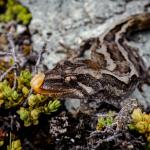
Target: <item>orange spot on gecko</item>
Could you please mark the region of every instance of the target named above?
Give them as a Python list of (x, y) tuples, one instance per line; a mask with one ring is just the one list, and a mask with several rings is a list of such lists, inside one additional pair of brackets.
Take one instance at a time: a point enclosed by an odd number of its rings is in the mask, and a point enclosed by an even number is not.
[(44, 81), (45, 75), (44, 73), (39, 73), (35, 75), (32, 79), (30, 83), (31, 87), (35, 92), (39, 93), (40, 92), (40, 88)]

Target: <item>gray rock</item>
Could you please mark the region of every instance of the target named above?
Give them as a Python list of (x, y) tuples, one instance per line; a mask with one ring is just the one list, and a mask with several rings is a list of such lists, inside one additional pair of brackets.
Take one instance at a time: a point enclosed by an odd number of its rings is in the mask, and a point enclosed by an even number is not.
[(79, 111), (80, 111), (80, 100), (78, 99), (66, 99), (65, 104), (66, 108), (69, 112), (75, 116), (76, 116)]

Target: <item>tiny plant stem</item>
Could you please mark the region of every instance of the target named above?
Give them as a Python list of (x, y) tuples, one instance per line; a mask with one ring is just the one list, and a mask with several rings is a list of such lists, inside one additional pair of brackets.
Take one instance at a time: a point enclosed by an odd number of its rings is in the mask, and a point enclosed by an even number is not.
[(33, 90), (31, 88), (27, 97), (23, 103), (23, 107), (26, 107), (27, 105), (29, 96), (32, 94)]
[(11, 137), (12, 139), (11, 131), (10, 131), (9, 144), (9, 146), (10, 150), (12, 150), (12, 146), (11, 148), (12, 144), (12, 141)]
[(12, 53), (8, 52), (0, 52), (0, 57), (7, 56), (12, 56)]
[[(17, 84), (17, 69), (19, 65), (16, 54), (15, 46), (13, 38), (13, 35), (11, 31), (11, 27), (10, 30), (8, 34), (7, 33), (7, 38), (11, 48), (10, 47), (12, 55), (14, 60), (14, 64), (16, 67), (14, 69), (14, 80), (13, 89), (15, 89)], [(12, 27), (13, 29), (13, 26)]]
[(14, 64), (13, 66), (12, 66), (0, 76), (0, 81), (1, 81), (6, 77), (8, 73), (12, 71), (12, 70), (16, 68)]
[(0, 56), (11, 55), (12, 55), (12, 56), (14, 60), (14, 65), (12, 66), (0, 76), (0, 81), (2, 81), (7, 75), (7, 74), (13, 70), (14, 72), (14, 82), (13, 89), (17, 88), (16, 87), (17, 81), (17, 69), (19, 64), (18, 63), (17, 56), (16, 58), (15, 45), (13, 39), (13, 34), (12, 33), (13, 25), (11, 29), (10, 27), (10, 30), (8, 34), (7, 33), (7, 38), (11, 48), (10, 47), (11, 52), (7, 53), (9, 52), (4, 53), (6, 52), (0, 52)]
[(46, 44), (44, 44), (38, 55), (38, 57), (34, 70), (33, 75), (37, 73), (38, 71), (38, 67), (40, 63), (42, 55), (42, 54), (45, 50), (46, 46)]
[[(42, 55), (42, 54), (44, 51), (46, 47), (46, 44), (44, 44), (42, 49), (40, 51), (38, 55), (38, 58), (33, 72), (33, 75), (37, 73), (38, 71), (38, 67), (40, 63)], [(23, 104), (23, 107), (26, 107), (28, 102), (28, 97), (32, 94), (33, 90), (34, 89), (30, 89), (29, 93), (26, 99)]]
[(17, 62), (17, 59), (15, 49), (15, 45), (13, 40), (13, 36), (11, 32), (9, 32), (7, 36), (8, 38), (9, 43), (10, 43), (12, 55), (15, 63)]
[(97, 143), (97, 145), (93, 148), (95, 149), (99, 149), (99, 148), (102, 143), (106, 143), (107, 141), (107, 143), (111, 141), (118, 139), (117, 138), (122, 136), (122, 133), (120, 133), (110, 136), (107, 138), (103, 140), (101, 138)]
[(14, 78), (13, 89), (16, 89), (17, 83), (17, 72), (14, 68)]

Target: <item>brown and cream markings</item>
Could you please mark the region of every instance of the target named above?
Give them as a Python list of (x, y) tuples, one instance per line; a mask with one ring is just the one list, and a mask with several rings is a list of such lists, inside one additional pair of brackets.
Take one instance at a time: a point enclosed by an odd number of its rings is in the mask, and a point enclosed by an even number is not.
[[(34, 76), (31, 82), (31, 86), (37, 93), (44, 94), (51, 97), (66, 98), (94, 99), (106, 101), (112, 103), (115, 101), (125, 99), (135, 88), (142, 77), (145, 71), (145, 67), (143, 61), (139, 56), (136, 49), (130, 46), (127, 39), (129, 35), (133, 32), (150, 28), (150, 13), (144, 13), (131, 16), (121, 21), (110, 29), (105, 32), (99, 37), (93, 38), (86, 41), (84, 43), (79, 50), (81, 53), (73, 57), (67, 59), (57, 63), (55, 67), (45, 73), (41, 73)], [(81, 55), (85, 50), (90, 50), (91, 53), (90, 58), (85, 58)]]

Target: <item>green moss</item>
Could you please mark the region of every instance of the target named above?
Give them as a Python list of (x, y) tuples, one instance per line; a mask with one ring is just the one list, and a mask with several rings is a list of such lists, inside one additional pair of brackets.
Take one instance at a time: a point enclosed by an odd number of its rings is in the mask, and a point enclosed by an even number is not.
[(17, 112), (19, 114), (20, 118), (24, 123), (24, 126), (29, 127), (27, 126), (33, 125), (37, 125), (39, 122), (39, 118), (42, 113), (45, 114), (51, 114), (53, 112), (57, 111), (61, 105), (60, 101), (57, 100), (51, 101), (48, 102), (43, 105), (42, 103), (41, 106), (39, 100), (38, 102), (39, 98), (38, 100), (37, 95), (33, 95), (33, 94), (29, 97), (32, 99), (33, 97), (34, 101), (34, 104), (37, 104), (33, 106), (36, 108), (30, 107), (27, 108), (21, 107), (20, 108)]
[(98, 117), (98, 121), (96, 129), (99, 130), (101, 130), (107, 126), (111, 126), (114, 120), (114, 112), (110, 111), (106, 114)]
[(18, 88), (22, 89), (24, 87), (22, 86), (26, 86), (29, 87), (30, 85), (30, 81), (32, 77), (32, 74), (27, 70), (23, 70), (25, 71), (21, 71), (20, 76), (18, 78)]
[[(11, 88), (14, 86), (10, 84), (9, 81), (5, 80), (2, 82), (0, 82), (0, 107), (4, 107), (2, 108), (7, 109), (14, 107), (18, 108), (17, 113), (19, 115), (21, 120), (24, 122), (24, 126), (28, 127), (28, 126), (32, 125), (36, 125), (40, 122), (39, 121), (40, 114), (50, 114), (57, 111), (61, 105), (60, 101), (59, 101), (56, 99), (53, 100), (49, 98), (39, 94), (34, 94), (34, 93), (29, 95), (31, 86), (30, 87), (30, 82), (32, 77), (31, 73), (27, 70), (23, 70), (17, 78), (17, 85), (15, 89)], [(28, 107), (24, 108), (23, 106), (22, 108), (22, 103), (27, 100), (28, 100)]]
[(25, 85), (22, 89), (22, 93), (23, 93), (25, 97), (28, 96), (29, 92), (29, 90)]
[(41, 103), (45, 101), (46, 99), (47, 98), (42, 95), (38, 94), (35, 94), (37, 95), (31, 94), (28, 99), (28, 103), (29, 107), (34, 108), (34, 107), (38, 107), (40, 104)]
[(4, 107), (7, 108), (13, 107), (17, 105), (19, 103), (20, 97), (20, 96), (17, 91), (12, 89), (7, 81), (6, 80), (2, 82), (0, 82), (0, 94), (1, 100), (0, 99), (1, 103), (1, 104), (0, 106), (4, 104)]
[(21, 71), (20, 76), (17, 77), (17, 86), (14, 90), (12, 87), (11, 83), (6, 80), (5, 80), (2, 82), (0, 82), (0, 107), (4, 106), (5, 110), (6, 109), (17, 106), (24, 100), (26, 99), (29, 93), (30, 87), (30, 81), (32, 77), (31, 73), (27, 70), (23, 70), (25, 71)]
[(2, 140), (0, 140), (0, 147), (4, 145), (4, 141)]
[(52, 101), (48, 101), (50, 102), (46, 105), (48, 106), (44, 106), (46, 107), (43, 109), (45, 109), (45, 113), (47, 113), (56, 112), (61, 105), (60, 101), (56, 99), (57, 100)]
[(0, 21), (3, 22), (8, 22), (14, 20), (25, 25), (29, 24), (30, 20), (32, 19), (32, 15), (31, 14), (28, 10), (28, 9), (23, 6), (16, 0), (9, 0), (5, 2), (5, 5), (4, 2), (1, 0), (0, 1), (0, 5), (3, 5), (3, 7), (7, 7), (6, 8), (3, 14), (0, 15)]
[(8, 145), (7, 150), (17, 150), (22, 150), (21, 142), (18, 138), (18, 140), (12, 141), (11, 145), (11, 149), (10, 148)]
[(139, 108), (136, 108), (131, 115), (132, 119), (132, 123), (128, 125), (129, 129), (131, 130), (135, 130), (144, 135), (145, 135), (145, 138), (146, 136), (148, 142), (150, 143), (150, 114), (146, 114), (145, 112), (141, 112), (143, 111)]
[(25, 109), (27, 108), (21, 107), (20, 108), (17, 112), (20, 116), (20, 118), (23, 122), (24, 120), (24, 125), (26, 126), (30, 126), (31, 124), (30, 114), (29, 110)]
[(144, 150), (150, 150), (150, 142), (148, 143), (146, 143), (144, 147)]

